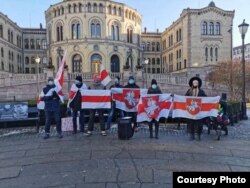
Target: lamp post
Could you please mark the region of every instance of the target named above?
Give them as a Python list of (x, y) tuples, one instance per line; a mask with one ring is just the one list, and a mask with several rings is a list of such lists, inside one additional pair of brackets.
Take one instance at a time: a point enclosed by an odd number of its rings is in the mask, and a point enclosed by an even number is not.
[(246, 104), (245, 89), (245, 81), (246, 83), (245, 78), (245, 51), (244, 42), (245, 36), (247, 32), (249, 24), (245, 23), (245, 19), (244, 19), (242, 24), (239, 25), (239, 30), (241, 34), (242, 40), (242, 74), (243, 78), (242, 83), (243, 81), (242, 92), (242, 117), (245, 121), (246, 120), (248, 119), (247, 114)]
[(145, 66), (146, 80), (146, 89), (147, 87), (147, 79), (148, 81), (147, 76), (147, 66), (149, 62), (149, 59), (145, 59), (144, 62)]
[(39, 68), (40, 60), (41, 60), (39, 56), (37, 54), (37, 58), (36, 56), (35, 61), (37, 65), (37, 92), (39, 95)]
[(60, 63), (62, 58), (63, 50), (61, 47), (58, 47), (57, 50), (58, 58), (58, 62), (57, 69), (59, 69)]
[(132, 50), (130, 47), (127, 52), (128, 64), (130, 67), (131, 72), (133, 73), (133, 67), (132, 56), (131, 58), (132, 54)]

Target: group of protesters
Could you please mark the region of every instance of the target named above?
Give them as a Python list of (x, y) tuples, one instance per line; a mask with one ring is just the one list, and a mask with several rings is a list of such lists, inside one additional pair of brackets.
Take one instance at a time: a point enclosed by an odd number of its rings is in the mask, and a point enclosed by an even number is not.
[[(89, 119), (88, 124), (87, 131), (85, 131), (85, 120), (84, 115), (87, 109), (82, 109), (82, 99), (81, 90), (106, 90), (106, 87), (102, 85), (101, 78), (98, 74), (93, 77), (93, 83), (90, 87), (84, 84), (81, 76), (77, 76), (72, 87), (74, 87), (76, 92), (73, 95), (73, 99), (68, 101), (68, 106), (72, 112), (73, 135), (77, 133), (77, 118), (79, 113), (80, 132), (84, 133), (87, 136), (91, 136), (94, 128), (94, 123), (96, 119), (96, 111), (98, 114), (98, 119), (100, 124), (101, 136), (107, 136), (107, 130), (110, 129), (111, 125), (114, 115), (121, 117), (130, 116), (132, 119), (133, 128), (135, 132), (138, 131), (138, 127), (136, 119), (137, 115), (137, 112), (125, 112), (122, 110), (116, 108), (116, 104), (114, 100), (111, 101), (111, 108), (107, 119), (107, 123), (105, 123), (104, 113), (104, 109), (88, 109), (89, 113)], [(44, 139), (48, 139), (50, 137), (50, 133), (51, 119), (53, 114), (56, 123), (56, 127), (57, 133), (58, 138), (62, 138), (62, 129), (60, 113), (60, 99), (57, 92), (53, 91), (55, 87), (54, 79), (50, 77), (47, 84), (43, 89), (44, 96), (40, 99), (45, 102), (45, 131)], [(206, 96), (205, 92), (201, 89), (202, 83), (201, 79), (198, 77), (192, 77), (189, 82), (190, 89), (186, 92), (186, 96), (202, 97)], [(195, 120), (191, 119), (188, 119), (187, 124), (189, 128), (190, 132), (190, 140), (195, 140), (195, 130), (197, 130), (198, 140), (201, 140), (202, 124), (203, 124), (202, 119)], [(129, 77), (127, 85), (121, 86), (120, 79), (117, 75), (114, 80), (114, 84), (108, 89), (117, 88), (128, 88), (139, 89), (140, 87), (136, 84), (134, 76)], [(153, 119), (149, 123), (148, 121), (150, 136), (150, 138), (154, 138), (158, 139), (159, 135), (159, 120)], [(151, 84), (147, 91), (147, 94), (163, 94), (155, 79), (151, 79)], [(153, 137), (153, 123), (155, 127), (155, 133)], [(71, 93), (68, 95), (72, 95)]]

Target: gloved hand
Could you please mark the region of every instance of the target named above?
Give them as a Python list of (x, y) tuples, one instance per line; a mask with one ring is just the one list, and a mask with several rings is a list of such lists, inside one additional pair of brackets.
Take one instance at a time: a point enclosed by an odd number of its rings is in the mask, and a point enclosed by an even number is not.
[(57, 93), (54, 91), (53, 91), (52, 95), (53, 99), (57, 99), (58, 97)]

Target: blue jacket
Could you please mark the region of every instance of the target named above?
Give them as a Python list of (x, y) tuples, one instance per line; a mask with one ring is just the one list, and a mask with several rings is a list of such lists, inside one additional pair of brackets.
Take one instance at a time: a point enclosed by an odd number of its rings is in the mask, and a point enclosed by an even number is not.
[[(41, 100), (45, 102), (45, 109), (43, 110), (48, 111), (53, 111), (60, 110), (60, 99), (58, 95), (54, 90), (51, 96), (44, 96)], [(47, 86), (43, 88), (44, 95), (46, 95), (49, 91), (50, 90), (53, 88), (55, 88), (55, 85), (49, 86), (51, 85), (47, 85)]]

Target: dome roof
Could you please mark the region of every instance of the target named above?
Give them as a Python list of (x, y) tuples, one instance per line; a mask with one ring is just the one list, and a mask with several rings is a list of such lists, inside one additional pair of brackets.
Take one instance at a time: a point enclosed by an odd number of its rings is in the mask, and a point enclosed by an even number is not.
[(212, 1), (211, 1), (208, 6), (211, 7), (215, 7), (215, 3)]

